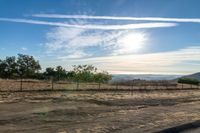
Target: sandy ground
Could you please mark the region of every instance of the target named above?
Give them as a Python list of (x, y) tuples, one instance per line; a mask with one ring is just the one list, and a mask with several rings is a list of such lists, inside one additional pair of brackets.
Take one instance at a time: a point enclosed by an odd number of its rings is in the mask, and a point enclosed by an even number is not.
[(85, 133), (89, 132), (102, 133), (112, 132), (121, 133), (150, 133), (174, 126), (183, 124), (197, 120), (200, 120), (200, 90), (186, 91), (181, 91), (165, 91), (143, 92), (83, 92), (76, 92), (70, 91), (62, 92), (56, 91), (58, 92), (15, 92), (11, 93), (1, 92), (0, 95), (0, 133)]

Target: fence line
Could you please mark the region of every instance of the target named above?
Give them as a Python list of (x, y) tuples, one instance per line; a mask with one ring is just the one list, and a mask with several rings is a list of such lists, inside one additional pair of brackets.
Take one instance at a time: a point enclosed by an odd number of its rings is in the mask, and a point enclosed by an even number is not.
[(43, 80), (23, 80), (25, 79), (19, 80), (1, 80), (0, 78), (0, 91), (19, 91), (46, 90), (96, 90), (121, 90), (119, 91), (128, 90), (164, 90), (191, 89), (200, 89), (200, 86), (191, 85), (181, 84), (163, 84), (159, 83), (155, 84), (142, 83), (136, 84), (133, 83), (129, 85), (117, 84), (119, 83), (112, 84), (92, 83), (73, 82), (63, 81)]

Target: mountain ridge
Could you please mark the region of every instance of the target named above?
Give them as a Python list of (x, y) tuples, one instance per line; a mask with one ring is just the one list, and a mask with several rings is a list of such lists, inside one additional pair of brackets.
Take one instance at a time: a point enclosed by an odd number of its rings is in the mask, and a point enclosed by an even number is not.
[(200, 72), (198, 72), (196, 73), (184, 76), (181, 77), (183, 78), (189, 78), (196, 79), (200, 81)]

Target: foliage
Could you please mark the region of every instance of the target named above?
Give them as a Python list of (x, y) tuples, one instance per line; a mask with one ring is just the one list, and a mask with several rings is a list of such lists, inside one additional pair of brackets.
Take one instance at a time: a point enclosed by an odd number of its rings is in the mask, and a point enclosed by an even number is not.
[(69, 81), (76, 81), (76, 73), (73, 71), (69, 71), (66, 76), (66, 79)]
[(197, 79), (187, 78), (179, 78), (178, 81), (178, 83), (182, 83), (186, 84), (197, 85), (199, 84), (199, 81)]
[(47, 70), (43, 73), (45, 77), (49, 78), (47, 79), (53, 78), (55, 80), (63, 80), (67, 78), (67, 71), (63, 68), (61, 67), (63, 66), (58, 66), (55, 68), (49, 67), (45, 69)]
[(19, 77), (29, 78), (33, 76), (41, 70), (41, 65), (40, 67), (39, 61), (36, 61), (33, 56), (26, 55), (20, 54), (18, 54), (17, 63), (17, 73), (21, 76)]
[(54, 68), (50, 67), (46, 68), (45, 72), (43, 74), (45, 77), (49, 79), (50, 77), (54, 77), (56, 72), (55, 72)]
[(37, 73), (38, 73), (41, 68), (38, 61), (35, 60), (33, 56), (26, 55), (20, 54), (19, 53), (17, 58), (13, 56), (9, 57), (5, 57), (7, 58), (4, 60), (0, 60), (0, 77), (3, 78), (15, 78), (19, 76), (25, 78), (31, 78)]
[(79, 65), (77, 66), (72, 66), (74, 67), (73, 71), (74, 75), (74, 79), (79, 82), (81, 81), (82, 82), (94, 82), (103, 83), (107, 82), (112, 79), (111, 75), (108, 74), (108, 72), (97, 72), (97, 68), (91, 65)]
[(78, 82), (92, 82), (94, 79), (94, 74), (95, 74), (97, 70), (98, 69), (91, 65), (79, 65), (77, 66), (75, 65), (73, 70), (75, 74), (74, 75), (74, 79)]
[(94, 78), (95, 82), (101, 83), (105, 83), (112, 79), (112, 77), (113, 76), (109, 75), (109, 73), (104, 71), (105, 72), (100, 72), (94, 75)]
[(2, 78), (12, 78), (17, 71), (17, 66), (16, 59), (13, 55), (12, 57), (6, 57), (6, 59), (5, 60), (1, 60), (0, 63), (0, 74)]
[(97, 72), (97, 68), (91, 65), (74, 65), (72, 70), (68, 72), (61, 66), (57, 66), (56, 68), (50, 67), (46, 68), (46, 70), (42, 73), (40, 72), (41, 68), (39, 61), (35, 60), (33, 56), (18, 54), (17, 58), (14, 56), (8, 57), (7, 56), (5, 60), (0, 60), (0, 78), (18, 78), (16, 77), (25, 78), (44, 79), (63, 80), (73, 81), (80, 82), (92, 82), (105, 83), (109, 81), (112, 77), (107, 73), (109, 72)]
[(55, 74), (55, 78), (58, 80), (62, 80), (66, 79), (67, 73), (67, 71), (63, 68), (61, 67), (63, 66), (57, 66), (56, 69)]

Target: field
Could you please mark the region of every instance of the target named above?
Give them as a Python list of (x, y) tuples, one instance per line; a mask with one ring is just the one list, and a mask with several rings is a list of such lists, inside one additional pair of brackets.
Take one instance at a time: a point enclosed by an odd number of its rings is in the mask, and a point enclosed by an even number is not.
[(180, 90), (186, 89), (184, 90), (193, 89), (200, 89), (200, 86), (192, 85), (193, 86), (189, 85), (183, 84), (185, 85), (173, 83), (157, 83), (152, 84), (144, 82), (139, 83), (131, 85), (127, 84), (100, 84), (100, 85), (97, 83), (81, 83), (62, 81), (54, 81), (54, 82), (46, 80), (33, 80), (27, 79), (22, 81), (22, 84), (20, 80), (4, 80), (0, 79), (0, 91), (25, 91), (36, 90), (34, 91), (41, 90), (92, 90), (97, 91), (95, 90), (116, 91), (123, 91), (130, 90), (128, 91), (135, 90), (178, 90), (182, 89)]
[(114, 132), (119, 133), (123, 132), (128, 133), (149, 133), (159, 131), (171, 127), (195, 121), (200, 119), (200, 90), (196, 89), (192, 90), (182, 90), (177, 90), (142, 91), (68, 91), (70, 90), (63, 91), (30, 91), (8, 92), (4, 91), (0, 92), (0, 132), (3, 133), (66, 133), (77, 133), (94, 132), (101, 133)]

